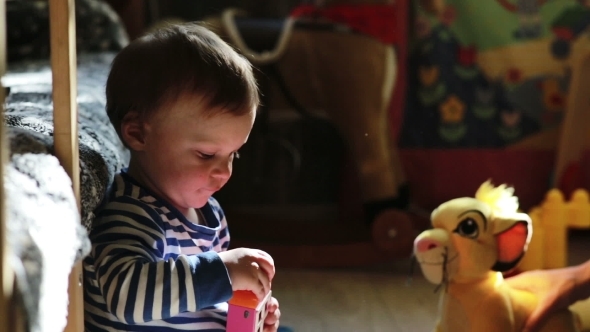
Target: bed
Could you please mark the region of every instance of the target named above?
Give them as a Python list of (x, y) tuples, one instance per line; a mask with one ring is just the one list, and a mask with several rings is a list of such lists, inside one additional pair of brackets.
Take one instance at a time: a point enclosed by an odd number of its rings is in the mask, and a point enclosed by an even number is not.
[[(0, 320), (0, 331), (80, 331), (83, 320), (79, 267), (81, 259), (91, 250), (87, 232), (94, 218), (93, 212), (99, 204), (114, 175), (128, 161), (128, 153), (119, 140), (104, 111), (105, 105), (104, 88), (110, 64), (116, 52), (128, 42), (123, 28), (116, 15), (107, 4), (97, 0), (65, 1), (6, 1), (7, 51), (7, 70), (2, 79), (5, 94), (4, 133), (3, 151), (10, 151), (4, 155), (3, 201), (5, 208), (0, 240), (2, 251), (2, 283), (14, 289), (4, 288), (0, 302), (0, 317), (13, 317)], [(75, 8), (76, 22), (65, 19), (70, 8)], [(78, 36), (77, 54), (69, 37)], [(63, 41), (70, 41), (60, 46), (55, 44), (56, 34)], [(50, 23), (50, 13), (63, 19)], [(77, 126), (68, 125), (69, 119), (77, 117)], [(68, 96), (73, 98), (72, 108), (68, 106)], [(49, 42), (50, 28), (53, 40)]]

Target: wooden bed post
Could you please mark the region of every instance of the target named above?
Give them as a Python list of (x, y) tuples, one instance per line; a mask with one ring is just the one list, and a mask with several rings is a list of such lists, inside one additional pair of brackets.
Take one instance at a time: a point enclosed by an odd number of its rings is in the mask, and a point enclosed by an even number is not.
[[(10, 303), (12, 296), (14, 275), (11, 267), (8, 261), (8, 249), (6, 237), (6, 221), (4, 189), (4, 168), (7, 162), (8, 151), (7, 144), (5, 140), (5, 129), (4, 120), (0, 126), (0, 317), (4, 317), (0, 322), (0, 331), (11, 331), (15, 329), (11, 326), (11, 320), (6, 318), (11, 317)], [(6, 19), (5, 0), (0, 0), (0, 77), (4, 76), (6, 69)], [(5, 93), (4, 88), (0, 85), (0, 111), (1, 109), (4, 117), (4, 105)]]
[[(50, 14), (51, 62), (52, 72), (54, 119), (54, 151), (60, 162), (72, 180), (73, 190), (79, 207), (80, 207), (79, 176), (79, 163), (77, 109), (76, 95), (77, 93), (75, 15), (75, 7), (74, 0), (49, 0)], [(80, 332), (84, 330), (83, 292), (82, 285), (82, 263), (76, 263), (70, 275), (68, 291), (69, 295), (68, 320), (65, 332)]]

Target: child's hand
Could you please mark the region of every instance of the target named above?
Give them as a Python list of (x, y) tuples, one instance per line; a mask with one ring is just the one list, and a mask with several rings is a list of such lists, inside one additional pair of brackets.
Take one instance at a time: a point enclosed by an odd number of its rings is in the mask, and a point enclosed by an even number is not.
[(528, 318), (523, 331), (530, 332), (537, 331), (551, 314), (558, 310), (566, 308), (575, 302), (573, 291), (576, 285), (575, 276), (576, 270), (573, 268), (565, 268), (561, 269), (528, 271), (506, 279), (506, 282), (513, 288), (531, 292), (537, 296), (539, 301), (535, 309)]
[(274, 262), (271, 256), (267, 253), (260, 250), (244, 248), (238, 248), (219, 253), (221, 259), (227, 268), (232, 285), (232, 290), (248, 290), (254, 292), (260, 301), (271, 290), (271, 281), (274, 276), (275, 272)]
[(264, 332), (277, 332), (279, 325), (280, 312), (279, 308), (279, 304), (276, 298), (271, 297), (267, 305), (267, 315), (264, 322)]

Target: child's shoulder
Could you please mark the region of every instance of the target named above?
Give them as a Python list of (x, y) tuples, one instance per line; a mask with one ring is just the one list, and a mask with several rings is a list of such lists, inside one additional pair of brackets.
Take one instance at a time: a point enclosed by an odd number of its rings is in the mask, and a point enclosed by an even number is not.
[(105, 216), (122, 215), (133, 218), (142, 217), (158, 222), (161, 218), (162, 211), (156, 206), (147, 201), (140, 198), (127, 195), (121, 195), (117, 196), (112, 196), (98, 211), (97, 215), (99, 218)]
[(140, 213), (140, 211), (144, 211), (151, 215), (154, 214), (159, 214), (156, 208), (160, 205), (157, 199), (148, 193), (137, 183), (129, 176), (125, 172), (121, 172), (116, 174), (108, 194), (99, 211), (115, 211)]
[(117, 195), (110, 198), (100, 209), (96, 211), (96, 218), (93, 225), (93, 234), (100, 233), (113, 227), (126, 227), (147, 229), (152, 229), (157, 232), (162, 232), (165, 228), (164, 222), (162, 216), (162, 211), (152, 204), (141, 199), (130, 195)]

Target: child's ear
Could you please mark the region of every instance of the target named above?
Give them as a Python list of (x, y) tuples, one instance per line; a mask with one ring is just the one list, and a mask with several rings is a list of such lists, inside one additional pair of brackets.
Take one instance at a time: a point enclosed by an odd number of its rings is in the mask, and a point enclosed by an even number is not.
[(127, 146), (132, 150), (137, 151), (142, 151), (145, 143), (144, 136), (144, 125), (142, 120), (138, 112), (134, 111), (129, 111), (124, 117), (121, 123), (121, 134), (122, 138)]

